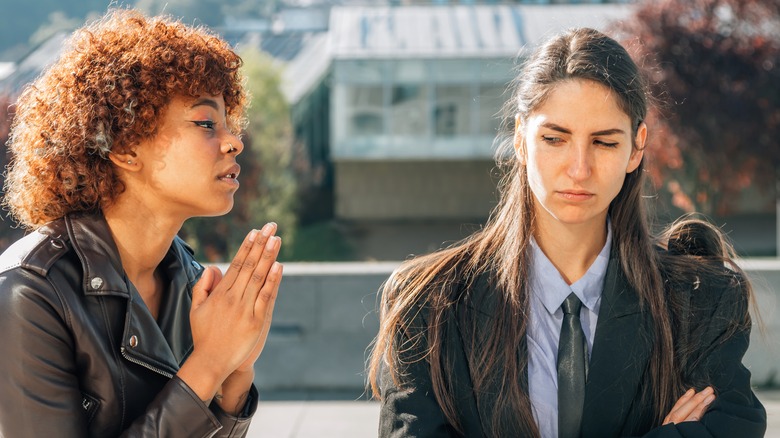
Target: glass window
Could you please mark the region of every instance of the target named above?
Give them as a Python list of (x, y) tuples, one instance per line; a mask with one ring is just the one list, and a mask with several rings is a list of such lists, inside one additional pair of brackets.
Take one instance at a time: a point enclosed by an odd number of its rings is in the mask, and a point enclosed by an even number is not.
[(451, 59), (438, 60), (432, 61), (431, 76), (432, 80), (437, 83), (470, 83), (474, 82), (478, 74), (475, 70), (475, 63), (473, 60)]
[(382, 86), (351, 86), (346, 88), (347, 95), (346, 104), (346, 114), (348, 114), (347, 136), (363, 136), (378, 135), (384, 133), (383, 106), (383, 93)]
[(354, 61), (339, 61), (335, 63), (334, 73), (336, 81), (340, 83), (382, 83), (384, 76), (385, 65), (383, 61), (371, 60), (356, 60)]
[(428, 125), (427, 108), (428, 101), (427, 94), (427, 86), (420, 84), (412, 84), (408, 85), (396, 85), (392, 87), (391, 102), (392, 124), (392, 135), (407, 135), (420, 136), (427, 135), (428, 131), (427, 126)]
[(393, 62), (393, 82), (398, 83), (417, 83), (424, 82), (428, 74), (426, 62), (422, 60), (398, 60)]
[(469, 135), (471, 130), (470, 123), (471, 97), (470, 84), (441, 86), (436, 88), (436, 96), (433, 110), (434, 130), (435, 135), (440, 136), (458, 136)]
[(505, 100), (504, 91), (504, 87), (493, 85), (482, 85), (479, 90), (479, 95), (477, 98), (479, 106), (479, 120), (480, 124), (479, 129), (480, 134), (493, 136), (497, 134), (500, 123), (500, 112)]

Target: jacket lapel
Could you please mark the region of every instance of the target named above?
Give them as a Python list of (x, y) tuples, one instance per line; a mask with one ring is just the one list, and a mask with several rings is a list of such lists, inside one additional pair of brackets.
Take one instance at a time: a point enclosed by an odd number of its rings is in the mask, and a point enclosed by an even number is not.
[(640, 383), (646, 370), (652, 344), (650, 337), (652, 325), (650, 319), (641, 310), (638, 294), (629, 286), (620, 266), (619, 258), (613, 256), (610, 260), (606, 275), (590, 364), (590, 371), (586, 385), (586, 389), (582, 430), (582, 437), (620, 436), (634, 400), (639, 397), (641, 390)]
[(66, 230), (46, 229), (47, 233), (57, 237), (66, 231), (75, 251), (82, 263), (84, 294), (88, 296), (118, 296), (128, 299), (122, 337), (120, 341), (120, 353), (127, 360), (170, 378), (175, 374), (192, 349), (192, 341), (189, 323), (189, 314), (192, 287), (204, 269), (186, 251), (184, 242), (176, 237), (161, 266), (168, 273), (173, 273), (170, 278), (166, 278), (166, 290), (160, 316), (160, 324), (154, 319), (138, 293), (126, 277), (114, 242), (107, 224), (102, 215), (68, 215), (65, 219)]
[[(123, 338), (122, 353), (128, 359), (170, 378), (178, 372), (179, 368), (192, 351), (193, 345), (189, 320), (189, 312), (191, 305), (192, 288), (202, 272), (203, 267), (183, 251), (183, 243), (176, 238), (173, 243), (171, 249), (159, 266), (169, 275), (165, 280), (166, 288), (157, 321), (154, 319), (138, 293), (132, 285), (128, 283), (128, 287), (131, 291), (127, 312), (125, 330)], [(186, 264), (188, 258), (192, 261)], [(187, 275), (178, 275), (182, 272)]]

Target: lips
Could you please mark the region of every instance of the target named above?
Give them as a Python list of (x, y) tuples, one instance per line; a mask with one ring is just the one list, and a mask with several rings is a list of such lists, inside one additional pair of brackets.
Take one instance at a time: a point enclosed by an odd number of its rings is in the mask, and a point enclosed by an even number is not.
[(579, 190), (565, 190), (556, 192), (565, 199), (573, 201), (583, 201), (591, 199), (595, 194), (587, 191)]
[(237, 179), (238, 176), (240, 172), (240, 167), (237, 163), (229, 168), (223, 173), (218, 176), (218, 179), (229, 179), (233, 180)]

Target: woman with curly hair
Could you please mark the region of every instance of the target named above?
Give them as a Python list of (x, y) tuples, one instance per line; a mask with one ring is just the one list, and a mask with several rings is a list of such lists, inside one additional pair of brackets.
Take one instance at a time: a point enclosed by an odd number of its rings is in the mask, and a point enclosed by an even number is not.
[(369, 365), (370, 382), (381, 401), (380, 437), (585, 437), (648, 436), (659, 437), (761, 437), (766, 427), (766, 413), (750, 388), (750, 372), (740, 363), (749, 343), (751, 290), (720, 230), (702, 221), (685, 218), (656, 239), (651, 235), (643, 202), (643, 153), (649, 129), (645, 122), (648, 100), (645, 82), (625, 49), (612, 39), (593, 29), (576, 29), (554, 37), (536, 51), (519, 72), (504, 111), (505, 137), (497, 157), (507, 166), (500, 201), (484, 229), (445, 250), (405, 262), (383, 288), (380, 329)]
[(281, 244), (272, 222), (249, 233), (224, 276), (216, 267), (201, 267), (177, 233), (188, 217), (221, 215), (232, 209), (240, 169), (235, 160), (244, 147), (238, 135), (243, 125), (246, 99), (239, 70), (242, 61), (227, 43), (204, 29), (190, 27), (166, 17), (148, 18), (137, 12), (120, 9), (77, 31), (69, 41), (62, 56), (19, 97), (9, 144), (13, 159), (7, 174), (5, 202), (16, 219), (32, 231), (0, 256), (0, 331), (5, 335), (0, 347), (0, 436), (16, 437), (207, 436), (244, 436), (257, 405), (253, 366), (264, 346), (283, 269), (276, 259)]

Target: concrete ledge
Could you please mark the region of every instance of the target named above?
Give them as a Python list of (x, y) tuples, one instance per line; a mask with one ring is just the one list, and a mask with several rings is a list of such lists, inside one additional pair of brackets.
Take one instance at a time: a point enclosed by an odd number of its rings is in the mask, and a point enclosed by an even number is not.
[[(365, 361), (369, 347), (378, 330), (377, 295), (380, 286), (401, 262), (367, 262), (363, 263), (285, 263), (285, 276), (277, 301), (270, 335), (262, 356), (256, 366), (256, 382), (261, 389), (279, 391), (344, 391), (361, 394), (365, 384)], [(778, 312), (778, 286), (780, 282), (780, 259), (751, 259), (740, 261), (740, 265), (746, 270), (754, 285), (757, 308), (760, 312), (760, 318), (755, 318), (750, 348), (745, 356), (745, 363), (752, 372), (754, 385), (765, 387), (780, 387), (780, 316)], [(762, 335), (759, 321), (763, 322), (765, 335)], [(217, 265), (224, 270), (227, 265)]]

